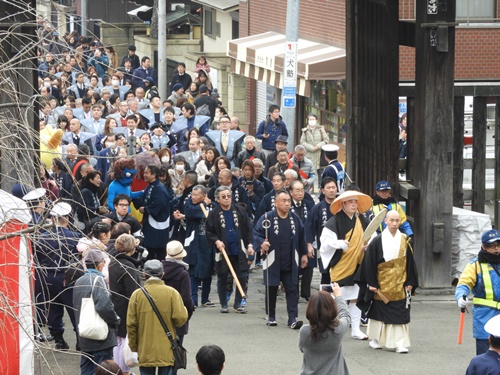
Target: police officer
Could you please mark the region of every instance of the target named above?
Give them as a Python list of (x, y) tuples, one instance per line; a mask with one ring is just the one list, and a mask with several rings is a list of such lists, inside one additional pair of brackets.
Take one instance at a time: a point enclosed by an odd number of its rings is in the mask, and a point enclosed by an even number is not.
[(472, 292), (474, 296), (473, 303), (473, 335), (476, 340), (476, 354), (479, 355), (487, 352), (489, 347), (488, 338), (488, 332), (485, 331), (484, 326), (492, 317), (500, 315), (499, 305), (500, 299), (500, 231), (496, 230), (489, 230), (482, 235), (482, 245), (477, 257), (472, 260), (465, 268), (458, 282), (455, 294), (455, 298), (460, 308), (466, 308), (468, 301), (467, 296)]
[(343, 166), (338, 160), (338, 155), (339, 147), (332, 144), (328, 144), (321, 147), (324, 152), (325, 158), (329, 164), (324, 170), (321, 179), (327, 177), (331, 177), (337, 182), (338, 190), (341, 194), (344, 190), (344, 183), (346, 174)]
[(35, 281), (43, 291), (43, 295), (45, 302), (45, 309), (48, 310), (48, 325), (50, 333), (54, 338), (56, 345), (56, 349), (64, 350), (70, 349), (63, 337), (64, 330), (63, 319), (64, 309), (65, 307), (76, 332), (76, 325), (72, 300), (72, 289), (65, 286), (65, 271), (72, 260), (76, 259), (77, 253), (76, 246), (79, 238), (78, 234), (68, 229), (69, 217), (71, 211), (71, 207), (68, 203), (60, 202), (55, 205), (51, 211), (55, 226), (49, 230), (43, 232), (38, 238), (35, 256), (37, 276)]

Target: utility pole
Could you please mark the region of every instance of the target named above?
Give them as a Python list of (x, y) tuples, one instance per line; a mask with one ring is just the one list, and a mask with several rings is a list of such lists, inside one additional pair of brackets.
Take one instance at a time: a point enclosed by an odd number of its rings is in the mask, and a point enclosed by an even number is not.
[(167, 69), (166, 52), (167, 38), (166, 15), (166, 0), (158, 0), (158, 68), (158, 83), (157, 81), (158, 86), (159, 94), (162, 99), (166, 99), (168, 97), (167, 86), (168, 88), (167, 75)]
[(87, 0), (81, 0), (81, 35), (83, 36), (87, 36)]
[(289, 133), (288, 142), (293, 149), (295, 142), (296, 114), (296, 96), (297, 74), (297, 57), (299, 18), (300, 0), (287, 0), (286, 35), (283, 77), (283, 86), (281, 115)]

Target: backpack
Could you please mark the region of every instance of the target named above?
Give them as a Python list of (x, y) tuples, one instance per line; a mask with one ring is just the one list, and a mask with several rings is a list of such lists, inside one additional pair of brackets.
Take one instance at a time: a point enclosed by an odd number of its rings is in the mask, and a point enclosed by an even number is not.
[(196, 109), (196, 114), (202, 116), (211, 116), (210, 108), (208, 103), (206, 103), (200, 106)]

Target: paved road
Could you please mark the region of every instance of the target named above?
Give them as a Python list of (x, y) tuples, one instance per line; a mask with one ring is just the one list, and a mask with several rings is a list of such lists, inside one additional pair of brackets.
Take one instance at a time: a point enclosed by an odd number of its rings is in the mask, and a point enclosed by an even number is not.
[[(219, 308), (198, 308), (190, 322), (190, 332), (185, 338), (185, 345), (188, 351), (189, 366), (187, 370), (178, 374), (197, 374), (195, 367), (195, 354), (201, 345), (214, 343), (222, 347), (226, 354), (226, 365), (223, 374), (254, 375), (278, 375), (299, 374), (303, 356), (298, 349), (298, 333), (286, 327), (286, 308), (284, 296), (280, 294), (277, 307), (278, 327), (269, 328), (265, 325), (264, 298), (265, 289), (262, 284), (262, 271), (255, 270), (251, 273), (248, 303), (248, 314), (242, 315), (231, 312), (227, 314), (219, 314)], [(475, 352), (475, 345), (471, 331), (471, 316), (467, 314), (464, 335), (464, 342), (461, 346), (457, 345), (457, 336), (459, 313), (451, 294), (435, 295), (422, 293), (413, 298), (410, 329), (411, 345), (409, 354), (404, 355), (384, 350), (375, 351), (369, 348), (367, 341), (358, 341), (346, 336), (343, 341), (343, 351), (351, 374), (357, 375), (380, 374), (435, 374), (446, 375), (464, 374), (468, 364)], [(79, 353), (58, 353), (43, 348), (42, 370), (37, 369), (37, 374), (78, 374)], [(300, 318), (305, 319), (305, 301), (299, 304)], [(73, 349), (75, 341), (73, 335), (66, 335)], [(215, 277), (211, 297), (216, 302)], [(315, 281), (320, 280), (316, 274)]]

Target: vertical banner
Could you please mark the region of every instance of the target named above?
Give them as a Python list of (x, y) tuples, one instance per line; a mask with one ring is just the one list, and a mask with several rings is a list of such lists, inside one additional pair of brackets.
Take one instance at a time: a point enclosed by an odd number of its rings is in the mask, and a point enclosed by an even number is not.
[[(17, 236), (0, 242), (0, 374), (7, 375), (25, 374), (30, 375), (34, 373), (34, 359), (33, 304), (31, 292), (33, 280), (31, 254), (29, 242), (25, 236)], [(11, 220), (0, 231), (1, 235), (21, 230), (27, 226)]]

